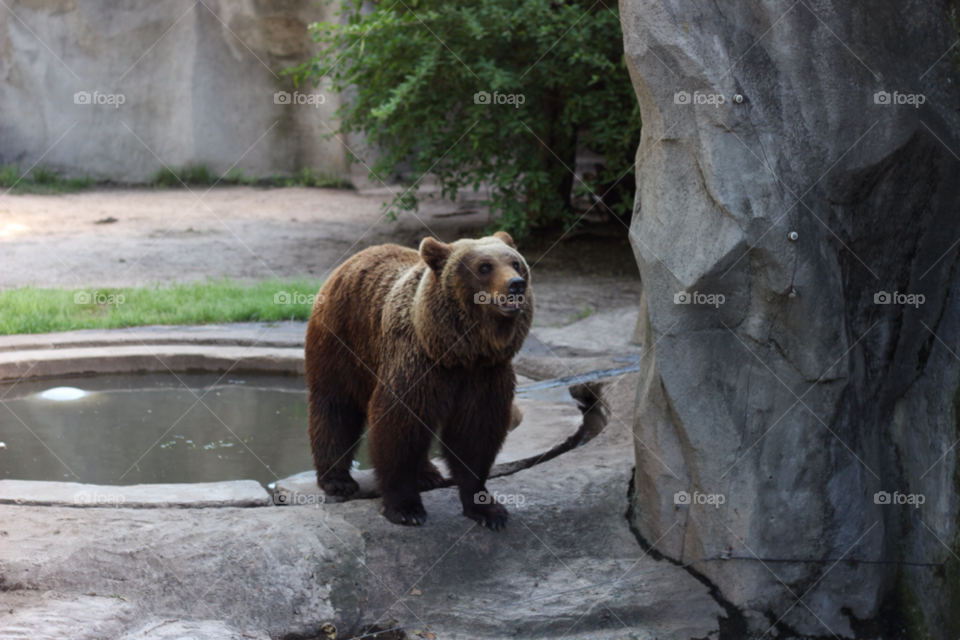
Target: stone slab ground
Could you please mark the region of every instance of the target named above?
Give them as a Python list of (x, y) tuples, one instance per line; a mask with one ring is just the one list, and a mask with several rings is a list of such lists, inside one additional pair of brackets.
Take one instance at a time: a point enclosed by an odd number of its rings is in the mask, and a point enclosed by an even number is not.
[[(530, 468), (509, 467), (519, 458), (562, 440), (578, 425), (574, 407), (549, 411), (533, 402), (520, 401), (530, 433), (519, 427), (501, 462), (506, 474), (489, 482), (488, 489), (513, 498), (511, 525), (500, 534), (480, 528), (462, 516), (455, 487), (424, 493), (429, 519), (422, 528), (395, 527), (381, 516), (376, 498), (307, 506), (232, 506), (229, 499), (178, 509), (144, 499), (141, 504), (153, 508), (39, 506), (35, 504), (0, 504), (0, 637), (101, 639), (352, 638), (374, 626), (383, 629), (399, 626), (407, 639), (427, 630), (440, 639), (484, 640), (498, 638), (660, 639), (717, 638), (723, 609), (695, 575), (644, 550), (627, 520), (634, 440), (627, 418), (632, 414), (637, 374), (629, 373), (591, 384), (600, 395), (607, 427), (586, 444)], [(598, 364), (612, 365), (637, 353), (626, 337), (597, 329), (609, 321), (602, 313), (574, 323), (564, 333), (531, 339), (517, 366), (539, 378), (575, 376)], [(171, 341), (194, 347), (238, 349), (264, 336), (266, 327), (252, 324), (219, 328), (156, 328), (1, 339), (2, 354), (27, 354), (45, 344), (53, 352), (95, 348), (118, 336), (125, 347), (142, 349), (145, 341), (163, 350)], [(277, 324), (270, 349), (296, 351), (302, 343), (300, 323)], [(570, 356), (578, 335), (592, 335), (590, 350)]]
[[(301, 507), (169, 509), (79, 508), (0, 505), (0, 587), (0, 637), (53, 638), (71, 620), (71, 638), (134, 638), (321, 637), (323, 625), (335, 624), (341, 638), (352, 637), (370, 626), (404, 626), (409, 638), (415, 629), (430, 630), (437, 638), (472, 640), (514, 637), (678, 639), (716, 637), (721, 609), (705, 585), (681, 567), (655, 559), (640, 546), (626, 519), (627, 497), (633, 464), (631, 431), (614, 420), (596, 439), (551, 461), (489, 482), (489, 490), (524, 498), (522, 507), (513, 507), (510, 526), (501, 534), (486, 530), (462, 517), (455, 488), (436, 490), (423, 495), (430, 519), (420, 528), (396, 527), (381, 517), (376, 499)], [(603, 400), (614, 413), (628, 413), (634, 400), (635, 373), (607, 382)]]

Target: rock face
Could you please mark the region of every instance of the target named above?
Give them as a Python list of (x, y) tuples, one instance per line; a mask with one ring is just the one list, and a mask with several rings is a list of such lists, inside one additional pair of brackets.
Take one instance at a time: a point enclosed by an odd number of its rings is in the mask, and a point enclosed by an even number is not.
[[(705, 3), (621, 1), (627, 59), (645, 123), (637, 161), (638, 198), (631, 234), (644, 285), (644, 351), (634, 430), (638, 440), (634, 521), (642, 537), (683, 563), (724, 553), (748, 559), (694, 564), (742, 612), (751, 631), (849, 637), (881, 614), (914, 637), (951, 637), (960, 629), (960, 614), (954, 605), (960, 592), (957, 531), (957, 394), (960, 389), (960, 305), (956, 271), (960, 236), (960, 133), (956, 16), (934, 2), (902, 11), (893, 4), (822, 1)], [(923, 505), (877, 504), (875, 493), (923, 494)], [(836, 563), (840, 559), (946, 563), (944, 568)], [(676, 505), (674, 493), (691, 493), (691, 505)], [(823, 562), (758, 562), (765, 559), (815, 559)]]
[[(331, 120), (340, 98), (319, 88), (299, 88), (309, 94), (322, 95), (324, 102), (304, 97), (305, 104), (293, 104), (292, 80), (279, 75), (284, 68), (305, 61), (315, 48), (306, 28), (309, 23), (333, 19), (334, 5), (300, 0), (281, 3), (213, 1), (158, 3), (141, 0), (119, 8), (95, 2), (56, 0), (48, 2), (11, 2), (0, 18), (0, 163), (19, 163), (24, 170), (42, 157), (42, 164), (66, 174), (142, 183), (161, 167), (205, 162), (219, 176), (235, 163), (249, 175), (267, 176), (309, 166), (335, 173), (346, 172), (342, 144), (320, 138), (336, 126)], [(273, 95), (284, 90), (291, 96), (290, 104), (276, 104)]]
[[(341, 518), (312, 510), (267, 508), (237, 509), (84, 509), (1, 505), (5, 549), (0, 552), (3, 589), (24, 600), (0, 616), (0, 637), (14, 637), (17, 628), (47, 631), (48, 621), (72, 616), (80, 629), (89, 624), (90, 634), (70, 637), (115, 638), (123, 631), (148, 626), (151, 620), (171, 618), (218, 621), (240, 628), (264, 630), (275, 635), (286, 633), (312, 634), (339, 615), (342, 627), (361, 608), (352, 580), (361, 570), (358, 559), (364, 547), (360, 532), (346, 525)], [(105, 609), (93, 620), (82, 611), (88, 605)], [(93, 629), (96, 619), (115, 625), (123, 621), (121, 628)], [(100, 600), (70, 604), (74, 596), (96, 597)], [(50, 593), (59, 595), (46, 602), (32, 597)]]

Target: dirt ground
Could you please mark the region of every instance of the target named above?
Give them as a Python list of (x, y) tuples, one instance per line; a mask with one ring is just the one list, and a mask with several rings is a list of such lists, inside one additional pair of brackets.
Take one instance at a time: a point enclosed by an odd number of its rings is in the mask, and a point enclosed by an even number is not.
[[(357, 191), (302, 188), (217, 187), (184, 189), (104, 188), (66, 196), (10, 195), (0, 198), (0, 289), (23, 286), (114, 287), (190, 281), (224, 277), (244, 281), (307, 277), (323, 279), (346, 258), (369, 246), (389, 242), (415, 247), (424, 236), (433, 234), (446, 241), (480, 234), (488, 222), (488, 213), (474, 201), (425, 200), (417, 213), (401, 213), (395, 222), (384, 215), (382, 204), (391, 198), (386, 188)], [(637, 307), (641, 285), (624, 226), (616, 222), (569, 234), (557, 243), (560, 233), (523, 242), (519, 247), (533, 267), (533, 281), (537, 296), (537, 326), (561, 326), (591, 312)]]

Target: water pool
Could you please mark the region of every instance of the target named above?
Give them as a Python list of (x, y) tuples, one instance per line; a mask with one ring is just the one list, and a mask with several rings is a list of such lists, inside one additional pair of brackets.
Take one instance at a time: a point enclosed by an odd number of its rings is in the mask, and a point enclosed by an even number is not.
[(254, 478), (266, 486), (278, 479), (312, 468), (307, 431), (307, 398), (304, 378), (297, 376), (267, 375), (172, 374), (168, 373), (61, 378), (0, 386), (0, 395), (6, 392), (0, 412), (0, 439), (7, 447), (0, 451), (0, 477), (9, 479), (65, 481), (113, 485), (208, 482)]

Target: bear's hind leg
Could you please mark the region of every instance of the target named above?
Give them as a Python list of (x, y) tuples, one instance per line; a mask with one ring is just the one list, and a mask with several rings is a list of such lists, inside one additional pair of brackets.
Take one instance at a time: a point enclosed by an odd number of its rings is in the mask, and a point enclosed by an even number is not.
[(347, 497), (359, 491), (359, 485), (351, 476), (350, 472), (355, 450), (362, 436), (364, 415), (357, 405), (345, 399), (334, 399), (332, 391), (328, 390), (320, 393), (310, 393), (310, 438), (318, 484), (327, 495)]
[(370, 430), (369, 437), (370, 456), (383, 497), (381, 513), (392, 523), (417, 526), (426, 522), (427, 515), (420, 496), (420, 482), (422, 470), (427, 459), (433, 434), (426, 424), (432, 424), (431, 413), (416, 404), (412, 393), (409, 399), (411, 403), (408, 407), (381, 383), (374, 394), (369, 407)]

